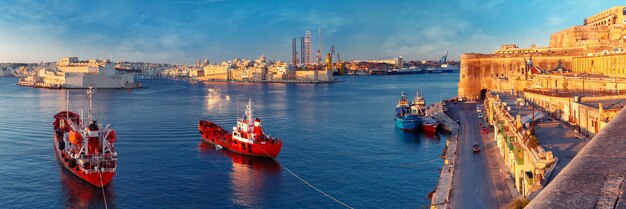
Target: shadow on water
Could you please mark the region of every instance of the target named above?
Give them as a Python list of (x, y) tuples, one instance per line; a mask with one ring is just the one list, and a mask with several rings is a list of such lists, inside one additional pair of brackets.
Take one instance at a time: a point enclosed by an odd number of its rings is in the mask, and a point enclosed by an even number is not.
[[(60, 179), (62, 183), (62, 191), (66, 194), (62, 197), (65, 199), (61, 202), (65, 202), (64, 207), (70, 209), (95, 208), (105, 208), (104, 198), (102, 193), (102, 189), (91, 185), (68, 171), (64, 168), (60, 168)], [(114, 191), (113, 181), (110, 184), (104, 187), (104, 194), (105, 194), (108, 208), (115, 208)]]

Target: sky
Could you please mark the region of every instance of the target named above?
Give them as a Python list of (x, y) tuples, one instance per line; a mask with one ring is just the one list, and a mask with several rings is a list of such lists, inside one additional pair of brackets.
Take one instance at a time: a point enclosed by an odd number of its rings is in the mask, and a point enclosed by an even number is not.
[(322, 49), (325, 55), (332, 44), (343, 60), (368, 59), (386, 59), (403, 56), (405, 60), (438, 60), (448, 49), (449, 59), (458, 60), (461, 54), (470, 52), (493, 53), (502, 44), (517, 44), (521, 47), (528, 47), (532, 44), (547, 47), (551, 33), (576, 25), (581, 25), (584, 18), (613, 7), (626, 4), (615, 0), (582, 0), (578, 1), (544, 0), (442, 0), (435, 1), (403, 0), (386, 1), (380, 0), (320, 0), (316, 1), (292, 0), (159, 0), (152, 1), (112, 0), (67, 1), (63, 0), (2, 0), (0, 4), (0, 62), (44, 62), (55, 61), (62, 57), (77, 56), (82, 60), (94, 58), (128, 61), (179, 64), (192, 64), (199, 58), (208, 58), (212, 63), (237, 58), (253, 59), (263, 55), (269, 58), (291, 62), (291, 38), (304, 36), (305, 29), (312, 30), (312, 50), (318, 49), (318, 31), (322, 33)]

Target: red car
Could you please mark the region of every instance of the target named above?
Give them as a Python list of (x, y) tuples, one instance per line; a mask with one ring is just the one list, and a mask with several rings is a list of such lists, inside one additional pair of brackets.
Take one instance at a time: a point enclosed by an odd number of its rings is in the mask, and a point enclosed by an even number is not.
[(487, 128), (486, 127), (482, 127), (481, 132), (483, 135), (487, 135), (489, 132)]

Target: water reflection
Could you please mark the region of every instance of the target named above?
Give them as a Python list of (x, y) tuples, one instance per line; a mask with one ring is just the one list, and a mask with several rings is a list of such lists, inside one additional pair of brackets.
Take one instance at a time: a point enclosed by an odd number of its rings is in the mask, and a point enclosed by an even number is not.
[[(64, 207), (70, 209), (95, 208), (105, 208), (105, 203), (101, 188), (94, 187), (63, 168), (60, 168), (60, 177), (62, 184), (62, 190), (65, 194), (63, 197)], [(114, 201), (114, 194), (113, 182), (104, 188), (104, 193), (106, 196), (107, 203), (108, 208), (115, 208)]]
[(421, 135), (424, 136), (424, 138), (435, 140), (439, 140), (440, 138), (439, 139), (439, 134), (437, 133), (430, 132), (426, 132)]
[(410, 143), (416, 143), (423, 139), (426, 140), (440, 140), (441, 138), (438, 133), (418, 132), (409, 132), (396, 128), (395, 130), (395, 134), (401, 138), (404, 139), (405, 142)]
[(217, 110), (221, 109), (222, 105), (222, 104), (230, 102), (231, 98), (228, 94), (223, 94), (221, 90), (217, 88), (208, 88), (207, 90), (207, 94), (205, 97), (206, 102), (205, 102), (207, 111), (208, 110)]
[(281, 181), (281, 168), (279, 164), (273, 160), (268, 158), (251, 157), (239, 154), (223, 149), (217, 149), (214, 145), (202, 142), (200, 142), (200, 151), (206, 154), (218, 154), (229, 157), (232, 162), (232, 168), (229, 176), (230, 178), (232, 190), (231, 201), (239, 206), (248, 207), (263, 205), (262, 203), (269, 195), (274, 194), (276, 189), (280, 187)]

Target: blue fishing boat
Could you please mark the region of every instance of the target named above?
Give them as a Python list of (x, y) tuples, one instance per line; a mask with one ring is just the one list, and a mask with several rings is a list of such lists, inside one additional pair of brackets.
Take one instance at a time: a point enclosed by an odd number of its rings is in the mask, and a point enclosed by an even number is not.
[(396, 107), (396, 116), (394, 120), (397, 127), (403, 130), (408, 131), (416, 131), (419, 126), (419, 119), (416, 115), (412, 114), (411, 115), (411, 111), (408, 100), (406, 98), (406, 93), (405, 95), (403, 91), (401, 95), (402, 96)]

